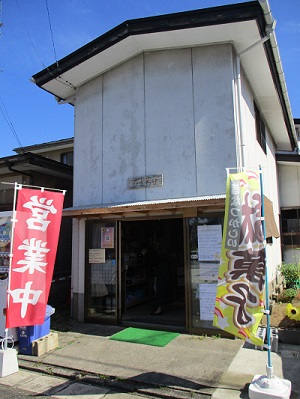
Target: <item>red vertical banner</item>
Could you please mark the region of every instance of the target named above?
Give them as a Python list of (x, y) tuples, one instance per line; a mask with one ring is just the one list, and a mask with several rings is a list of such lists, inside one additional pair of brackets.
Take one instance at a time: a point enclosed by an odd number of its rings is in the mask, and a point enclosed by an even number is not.
[(58, 243), (64, 196), (62, 192), (49, 191), (24, 188), (20, 188), (18, 192), (16, 211), (15, 227), (13, 233), (12, 262), (11, 260), (10, 280), (7, 298), (6, 328), (43, 324), (52, 278)]

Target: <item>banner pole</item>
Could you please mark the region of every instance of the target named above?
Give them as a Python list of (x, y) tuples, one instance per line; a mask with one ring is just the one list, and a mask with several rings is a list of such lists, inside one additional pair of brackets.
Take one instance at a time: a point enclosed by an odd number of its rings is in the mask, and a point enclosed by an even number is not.
[(67, 190), (53, 188), (49, 188), (40, 186), (28, 185), (15, 183), (9, 182), (1, 182), (1, 184), (13, 185), (17, 185), (21, 187), (20, 188), (24, 187), (41, 190), (43, 193), (46, 189), (46, 191), (53, 191), (62, 192), (62, 193), (64, 196)]
[[(14, 183), (14, 190), (13, 207), (12, 226), (11, 235), (10, 246), (9, 267), (8, 279), (7, 294), (6, 309), (6, 313), (7, 313), (9, 305), (9, 300), (11, 273), (12, 262), (13, 254), (13, 250), (14, 234), (16, 219), (16, 206), (17, 190), (21, 189), (22, 187), (23, 186), (17, 183)], [(8, 349), (7, 348), (8, 334), (8, 328), (5, 328), (5, 335), (4, 350)]]
[(273, 368), (271, 360), (271, 349), (270, 326), (269, 296), (268, 283), (268, 274), (266, 250), (266, 230), (264, 212), (264, 204), (263, 183), (261, 166), (259, 166), (261, 193), (261, 218), (264, 237), (265, 255), (265, 273), (266, 275), (265, 280), (266, 308), (265, 313), (267, 317), (267, 339), (268, 361), (266, 368), (266, 375), (255, 375), (251, 383), (250, 383), (248, 392), (250, 399), (276, 398), (281, 399), (286, 399), (290, 398), (291, 390), (291, 381), (284, 379), (280, 379), (273, 374)]
[(261, 194), (261, 216), (263, 232), (264, 239), (265, 255), (265, 283), (266, 306), (265, 310), (267, 321), (267, 347), (268, 355), (267, 374), (267, 378), (273, 378), (273, 368), (271, 358), (271, 353), (270, 324), (270, 320), (269, 299), (268, 276), (267, 258), (266, 253), (266, 226), (265, 221), (264, 198), (264, 193), (263, 186), (262, 169), (259, 165), (260, 180)]

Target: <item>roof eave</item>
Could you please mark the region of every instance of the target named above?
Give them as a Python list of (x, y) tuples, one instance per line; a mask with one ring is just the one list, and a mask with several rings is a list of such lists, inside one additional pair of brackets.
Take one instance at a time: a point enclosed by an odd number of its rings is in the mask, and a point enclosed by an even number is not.
[(276, 162), (277, 162), (284, 163), (282, 162), (289, 163), (300, 163), (300, 154), (295, 152), (291, 153), (277, 153), (276, 156)]
[[(134, 36), (183, 30), (213, 26), (219, 26), (231, 23), (249, 21), (255, 21), (260, 37), (265, 36), (266, 28), (269, 23), (270, 15), (265, 15), (259, 2), (254, 1), (243, 3), (223, 6), (145, 18), (130, 20), (123, 23), (55, 63), (33, 76), (33, 81), (41, 88), (56, 96), (58, 100), (63, 100), (73, 105), (76, 94), (76, 87), (86, 82), (84, 79), (71, 83), (72, 79), (67, 76), (78, 72), (77, 68), (81, 68), (84, 63), (101, 54), (113, 48), (118, 48), (118, 43), (125, 43), (126, 39)], [(278, 50), (268, 41), (264, 44), (266, 61), (269, 65), (274, 86), (282, 112), (282, 126), (286, 132), (282, 137), (281, 129), (277, 131), (278, 149), (285, 150), (294, 150), (298, 145), (288, 97), (286, 92), (285, 83), (281, 81), (282, 74), (279, 74), (277, 67)], [(84, 78), (88, 80), (92, 78), (92, 74)], [(98, 74), (106, 71), (97, 69)], [(112, 63), (108, 68), (116, 65)], [(69, 89), (64, 85), (69, 85)]]
[(40, 87), (64, 73), (121, 41), (130, 36), (184, 29), (191, 28), (223, 24), (253, 19), (256, 18), (260, 21), (261, 28), (264, 23), (259, 4), (255, 1), (235, 5), (223, 6), (169, 14), (130, 20), (126, 21), (68, 55), (59, 61), (32, 76), (34, 83)]
[(39, 167), (47, 171), (51, 171), (65, 175), (66, 178), (72, 179), (73, 175), (73, 167), (69, 165), (64, 164), (40, 155), (27, 152), (27, 153), (11, 156), (0, 158), (0, 168), (7, 167), (8, 169), (13, 168), (19, 167), (23, 164), (26, 163), (26, 164)]

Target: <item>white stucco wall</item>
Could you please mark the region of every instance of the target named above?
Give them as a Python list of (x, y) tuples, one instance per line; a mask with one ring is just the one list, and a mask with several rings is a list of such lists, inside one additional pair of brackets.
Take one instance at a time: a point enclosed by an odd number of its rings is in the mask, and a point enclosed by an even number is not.
[(237, 167), (235, 141), (235, 122), (233, 98), (234, 98), (233, 87), (233, 56), (231, 47), (227, 46), (215, 46), (211, 47), (201, 47), (194, 49), (193, 54), (194, 107), (195, 117), (195, 141), (196, 147), (197, 195), (205, 195), (225, 193), (226, 168)]
[(272, 201), (273, 201), (276, 208), (277, 214), (279, 209), (278, 204), (278, 182), (276, 161), (275, 159), (276, 147), (269, 132), (267, 124), (266, 127), (266, 133), (267, 153), (265, 154), (256, 138), (256, 130), (255, 121), (254, 104), (255, 98), (245, 76), (242, 77), (242, 104), (243, 126), (244, 150), (244, 163), (246, 168), (253, 169), (261, 167), (262, 168), (264, 188), (264, 194)]
[(79, 88), (76, 100), (74, 130), (75, 131), (74, 138), (74, 182), (73, 205), (80, 204), (97, 203), (102, 196), (102, 164), (102, 107), (102, 78), (101, 76), (93, 80), (93, 84), (86, 84)]
[(300, 208), (300, 165), (290, 163), (288, 164), (279, 164), (278, 169), (279, 174), (280, 196), (280, 206), (283, 208)]
[[(95, 204), (220, 194), (225, 192), (226, 167), (236, 167), (235, 142), (235, 133), (232, 84), (233, 80), (232, 51), (230, 44), (152, 52), (137, 56), (78, 88), (75, 113), (74, 205)], [(149, 189), (127, 190), (127, 179), (151, 174), (164, 174), (164, 186)]]
[[(276, 151), (276, 147), (266, 124), (266, 136), (267, 150), (265, 154), (256, 138), (255, 116), (254, 109), (254, 96), (245, 76), (242, 74), (242, 104), (244, 148), (244, 153), (245, 167), (251, 170), (262, 168), (263, 192), (273, 203), (274, 216), (279, 232), (280, 230), (280, 222), (279, 217), (280, 209), (279, 202), (277, 165), (275, 155)], [(266, 249), (266, 256), (267, 260), (269, 281), (275, 279), (277, 271), (282, 259), (281, 244), (281, 238), (272, 238), (272, 244), (267, 244)]]
[[(280, 191), (279, 193), (280, 197), (280, 204), (281, 208), (285, 208), (290, 209), (300, 208), (300, 166), (296, 163), (288, 162), (290, 163), (280, 163), (278, 166), (279, 183)], [(300, 263), (300, 250), (296, 244), (295, 246), (291, 247), (283, 246), (283, 261), (286, 263)]]

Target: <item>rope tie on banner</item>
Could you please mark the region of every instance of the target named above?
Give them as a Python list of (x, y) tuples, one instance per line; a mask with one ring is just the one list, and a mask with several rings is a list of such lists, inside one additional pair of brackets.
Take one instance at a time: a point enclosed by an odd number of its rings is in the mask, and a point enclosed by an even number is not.
[(12, 346), (11, 348), (15, 347), (14, 346), (14, 339), (12, 335), (5, 337), (0, 340), (1, 342), (1, 350), (5, 350), (7, 348), (7, 344), (12, 344)]

